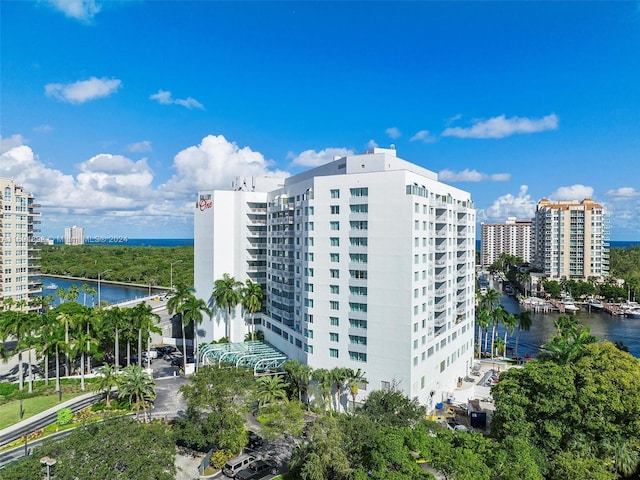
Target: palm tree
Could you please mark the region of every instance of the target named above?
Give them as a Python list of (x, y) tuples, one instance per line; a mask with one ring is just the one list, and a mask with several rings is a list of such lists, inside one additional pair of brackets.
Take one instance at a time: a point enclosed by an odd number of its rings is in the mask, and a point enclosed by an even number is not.
[(155, 326), (154, 321), (158, 321), (160, 317), (156, 314), (152, 313), (152, 307), (144, 303), (140, 303), (131, 309), (132, 326), (138, 331), (138, 346), (137, 350), (138, 356), (138, 362), (139, 366), (143, 367), (143, 358), (142, 332), (147, 331), (148, 335), (150, 331), (158, 332), (162, 332)]
[(350, 393), (352, 397), (352, 413), (355, 414), (355, 404), (357, 395), (359, 391), (359, 384), (367, 384), (368, 382), (364, 375), (366, 374), (361, 369), (357, 369), (357, 372), (352, 369), (347, 369), (348, 375), (348, 380)]
[(119, 367), (116, 365), (112, 366), (106, 363), (103, 366), (97, 369), (99, 376), (94, 386), (94, 391), (99, 392), (104, 391), (106, 399), (106, 407), (110, 408), (111, 393), (112, 389), (118, 385), (118, 377)]
[[(15, 336), (17, 341), (18, 359), (19, 389), (24, 390), (24, 381), (22, 355), (23, 351), (22, 348), (23, 344), (21, 341), (23, 337), (28, 331), (27, 313), (20, 311), (26, 304), (25, 299), (15, 302), (12, 297), (8, 297), (3, 300), (4, 306), (9, 308), (9, 311), (4, 311), (2, 321), (0, 325), (0, 334), (4, 340), (11, 335)], [(14, 310), (10, 309), (13, 305), (17, 308)]]
[(187, 353), (186, 350), (186, 338), (184, 326), (183, 311), (183, 305), (189, 297), (193, 295), (193, 288), (180, 283), (178, 283), (174, 286), (174, 290), (170, 294), (167, 304), (168, 311), (171, 315), (175, 314), (179, 314), (182, 328), (183, 344), (183, 358), (186, 364)]
[(154, 379), (144, 370), (138, 365), (131, 365), (126, 367), (122, 370), (123, 374), (118, 376), (119, 398), (125, 398), (135, 405), (136, 409), (136, 417), (138, 417), (139, 410), (141, 406), (146, 421), (146, 404), (156, 399), (155, 384)]
[(39, 317), (37, 314), (29, 313), (25, 313), (22, 317), (22, 337), (15, 348), (20, 352), (26, 350), (28, 355), (28, 392), (33, 393), (33, 375), (32, 354), (32, 350), (38, 346), (39, 342), (38, 338), (33, 333), (38, 330), (39, 324)]
[(505, 311), (506, 314), (502, 317), (501, 322), (505, 329), (504, 334), (504, 355), (506, 358), (507, 336), (512, 334), (516, 327), (518, 323), (516, 316)]
[(122, 310), (118, 306), (114, 306), (106, 310), (101, 310), (102, 317), (106, 328), (112, 328), (114, 331), (114, 355), (115, 365), (119, 367), (120, 365), (120, 357), (119, 359), (120, 352), (119, 345), (120, 331), (125, 322), (126, 316)]
[(56, 289), (56, 295), (61, 303), (64, 303), (67, 298), (67, 292), (64, 288), (60, 287), (61, 288)]
[[(482, 358), (482, 338), (483, 336), (482, 331), (487, 332), (488, 328), (491, 323), (491, 319), (490, 314), (488, 310), (483, 309), (478, 311), (476, 317), (476, 321), (478, 325), (478, 358)], [(486, 344), (485, 349), (486, 351)]]
[(333, 385), (335, 386), (337, 398), (335, 404), (336, 406), (336, 410), (339, 414), (340, 410), (341, 392), (343, 387), (345, 383), (349, 378), (349, 372), (347, 368), (339, 367), (334, 367), (330, 372)]
[[(282, 366), (289, 376), (290, 380), (295, 384), (297, 388), (299, 401), (302, 402), (302, 396), (307, 394), (308, 392), (313, 370), (310, 366), (302, 363), (294, 359), (287, 359)], [(307, 406), (309, 409), (308, 395), (307, 397)]]
[(318, 390), (320, 394), (323, 409), (327, 409), (327, 403), (331, 395), (332, 381), (331, 374), (329, 370), (323, 368), (319, 368), (314, 370), (312, 374), (312, 380), (316, 382)]
[(233, 277), (226, 273), (225, 272), (222, 279), (219, 279), (214, 282), (214, 287), (210, 299), (210, 304), (225, 311), (226, 315), (225, 336), (230, 340), (230, 330), (231, 313), (242, 300), (241, 288), (243, 287), (243, 283), (238, 281)]
[[(203, 300), (192, 295), (190, 295), (183, 304), (181, 312), (183, 317), (184, 324), (189, 325), (193, 322), (193, 344), (194, 348), (193, 353), (196, 360), (196, 370), (198, 363), (197, 327), (203, 320), (203, 312), (210, 316), (212, 313)], [(185, 358), (185, 365), (186, 363), (186, 356)]]
[(284, 381), (280, 375), (268, 375), (257, 378), (256, 395), (259, 403), (259, 407), (261, 407), (272, 402), (281, 400), (283, 401), (287, 401), (286, 388), (290, 385)]
[(67, 300), (74, 302), (77, 302), (78, 297), (80, 293), (80, 289), (77, 285), (73, 284), (69, 287), (69, 288), (66, 294)]
[(529, 331), (532, 325), (531, 315), (529, 311), (523, 310), (517, 316), (517, 320), (518, 320), (516, 333), (515, 346), (515, 354), (516, 360), (518, 357), (519, 332), (522, 330)]
[(493, 356), (494, 353), (495, 331), (497, 327), (509, 314), (502, 306), (498, 306), (491, 311), (491, 316), (493, 320), (492, 323), (491, 346), (491, 355)]
[(90, 353), (93, 346), (98, 344), (98, 340), (85, 331), (84, 327), (90, 320), (90, 313), (85, 313), (83, 314), (78, 314), (76, 318), (78, 328), (74, 335), (70, 345), (70, 351), (74, 357), (80, 356), (81, 391), (85, 391), (85, 366), (87, 355)]
[[(507, 354), (506, 353), (506, 345), (505, 341), (501, 338), (497, 337), (494, 342), (495, 354), (499, 356), (500, 352), (503, 352), (503, 355)], [(493, 351), (492, 354), (493, 356)]]
[(261, 310), (264, 297), (264, 293), (262, 285), (254, 282), (250, 279), (247, 279), (244, 286), (241, 291), (241, 302), (244, 311), (250, 313), (250, 321), (248, 331), (248, 333), (254, 334), (255, 329), (254, 318), (255, 312)]
[[(85, 282), (80, 288), (83, 294), (83, 306), (86, 306), (86, 298), (88, 294), (94, 296), (97, 292), (97, 288), (93, 287), (88, 286)], [(91, 306), (93, 307), (93, 301)]]

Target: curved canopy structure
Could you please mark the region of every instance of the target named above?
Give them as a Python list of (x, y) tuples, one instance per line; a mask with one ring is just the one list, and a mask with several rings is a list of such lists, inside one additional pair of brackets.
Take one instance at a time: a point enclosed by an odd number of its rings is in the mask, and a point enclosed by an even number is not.
[(254, 375), (270, 373), (276, 370), (280, 370), (282, 365), (288, 358), (287, 356), (266, 342), (260, 341), (249, 341), (251, 342), (208, 344), (201, 346), (200, 351), (202, 365), (210, 365), (215, 364), (230, 363), (238, 367), (242, 366), (254, 369)]

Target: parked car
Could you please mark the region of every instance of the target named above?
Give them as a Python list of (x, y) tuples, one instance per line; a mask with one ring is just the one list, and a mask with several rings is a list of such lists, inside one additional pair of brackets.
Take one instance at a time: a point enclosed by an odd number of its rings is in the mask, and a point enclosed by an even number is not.
[(232, 478), (236, 478), (238, 473), (249, 465), (256, 460), (255, 456), (248, 454), (242, 454), (226, 462), (223, 468), (222, 473), (226, 476)]
[(161, 345), (163, 346), (158, 346), (154, 348), (162, 355), (171, 355), (178, 352), (178, 348), (172, 345)]
[(278, 470), (277, 464), (270, 460), (257, 460), (238, 472), (235, 478), (241, 480), (258, 480), (262, 479), (268, 475), (275, 475)]
[[(181, 367), (183, 366), (183, 357), (176, 357), (171, 360), (171, 364), (172, 366)], [(187, 355), (187, 363), (195, 363), (195, 357), (192, 355)]]
[(247, 447), (254, 449), (263, 445), (264, 445), (264, 439), (255, 433), (256, 432), (249, 431), (248, 434), (248, 440)]

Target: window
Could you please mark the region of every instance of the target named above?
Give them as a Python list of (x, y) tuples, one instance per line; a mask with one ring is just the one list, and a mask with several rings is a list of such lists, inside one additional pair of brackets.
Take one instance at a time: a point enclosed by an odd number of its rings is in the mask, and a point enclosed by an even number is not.
[(355, 263), (367, 263), (368, 258), (367, 254), (351, 254), (349, 255), (350, 259), (350, 262)]
[(330, 301), (330, 309), (335, 310), (339, 310), (339, 302), (337, 301)]
[(349, 302), (350, 311), (355, 312), (367, 312), (367, 304), (363, 303)]
[(330, 253), (330, 261), (333, 262), (339, 262), (339, 254), (337, 253)]
[(330, 237), (330, 246), (334, 247), (338, 247), (340, 243), (338, 237)]
[(339, 286), (337, 285), (330, 285), (330, 293), (333, 294), (339, 294)]
[(367, 345), (367, 337), (354, 335), (349, 335), (349, 342), (352, 344), (363, 345)]
[(353, 214), (364, 213), (368, 213), (368, 204), (355, 204), (350, 206), (350, 212)]
[(334, 342), (338, 342), (339, 340), (339, 334), (335, 332), (330, 332), (330, 341)]
[(305, 283), (304, 286), (306, 292), (313, 292), (314, 290), (314, 286), (313, 284)]
[(353, 246), (367, 246), (368, 244), (368, 239), (365, 237), (351, 237), (350, 240), (350, 245)]
[(339, 354), (338, 349), (329, 349), (330, 357), (334, 358), (338, 358), (339, 356)]
[(333, 278), (339, 278), (339, 270), (337, 269), (330, 269), (330, 277)]
[(354, 328), (367, 329), (367, 322), (366, 320), (354, 319), (349, 319), (349, 326), (350, 328)]
[(313, 299), (305, 298), (304, 301), (304, 306), (307, 307), (313, 308), (314, 306), (314, 301)]
[(366, 353), (349, 351), (349, 356), (350, 360), (355, 361), (367, 362), (367, 355)]
[(350, 278), (355, 279), (367, 279), (367, 271), (365, 270), (350, 270)]
[(331, 327), (332, 326), (339, 326), (339, 318), (337, 317), (329, 317)]
[(337, 205), (331, 205), (330, 208), (330, 213), (333, 214), (339, 214), (340, 212), (340, 207)]
[(340, 229), (339, 225), (339, 221), (331, 221), (330, 224), (330, 230), (335, 231), (339, 230)]
[(368, 196), (368, 188), (366, 187), (362, 187), (360, 188), (352, 188), (350, 189), (350, 193), (352, 197), (361, 197)]
[(334, 199), (340, 198), (340, 193), (339, 189), (331, 189), (330, 192), (330, 196), (333, 200)]
[(368, 228), (368, 222), (366, 221), (350, 221), (350, 226), (351, 230), (367, 230)]
[(350, 295), (359, 295), (366, 296), (367, 294), (367, 287), (350, 286), (349, 289)]

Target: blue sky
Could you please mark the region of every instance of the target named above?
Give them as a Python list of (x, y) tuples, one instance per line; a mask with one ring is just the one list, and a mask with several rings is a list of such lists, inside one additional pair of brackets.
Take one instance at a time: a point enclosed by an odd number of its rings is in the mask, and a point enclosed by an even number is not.
[(42, 0), (0, 2), (0, 176), (13, 178), (35, 194), (42, 207), (42, 235), (61, 236), (65, 226), (82, 225), (87, 235), (139, 238), (192, 238), (192, 206), (199, 189), (228, 188), (235, 176), (291, 175), (330, 160), (337, 154), (361, 152), (371, 147), (395, 145), (400, 157), (439, 173), (440, 180), (472, 193), (479, 221), (502, 222), (509, 216), (528, 220), (540, 199), (581, 200), (587, 196), (603, 204), (611, 215), (611, 240), (640, 240), (640, 8), (638, 2), (270, 2)]

